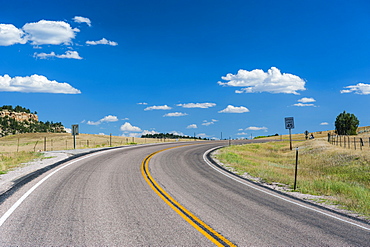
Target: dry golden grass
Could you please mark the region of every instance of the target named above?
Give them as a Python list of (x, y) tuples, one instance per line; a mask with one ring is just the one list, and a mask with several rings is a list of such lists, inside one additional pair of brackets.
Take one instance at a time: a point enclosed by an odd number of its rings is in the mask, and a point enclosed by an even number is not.
[[(25, 134), (13, 135), (0, 138), (0, 153), (20, 152), (23, 151), (30, 152), (45, 151), (66, 150), (73, 149), (73, 135), (66, 133), (27, 133)], [(145, 138), (129, 137), (113, 136), (99, 135), (81, 134), (76, 136), (76, 149), (91, 148), (127, 145), (134, 144), (155, 143), (164, 141), (168, 142), (177, 140)], [(189, 141), (189, 139), (181, 139), (178, 141)]]
[[(0, 174), (5, 173), (12, 169), (22, 166), (23, 163), (26, 163), (41, 156), (40, 151), (53, 151), (74, 149), (73, 135), (66, 133), (27, 133), (23, 134), (13, 135), (0, 138)], [(129, 137), (97, 135), (84, 134), (76, 135), (76, 149), (109, 147), (137, 144), (177, 141), (192, 141), (188, 139), (173, 140), (171, 139), (161, 139), (145, 138)]]
[[(333, 198), (332, 203), (339, 204), (348, 209), (364, 215), (370, 218), (370, 153), (366, 151), (347, 149), (329, 144), (325, 138), (296, 142), (293, 143), (294, 147), (299, 147), (298, 178), (298, 184), (297, 191), (303, 193), (317, 195), (325, 195)], [(254, 177), (258, 177), (268, 183), (276, 182), (288, 185), (292, 188), (294, 183), (294, 177), (296, 150), (290, 150), (289, 145), (289, 141), (279, 141), (259, 144), (251, 144), (240, 146), (232, 146), (220, 150), (217, 158), (222, 162), (233, 168), (237, 173), (242, 174), (247, 173)]]

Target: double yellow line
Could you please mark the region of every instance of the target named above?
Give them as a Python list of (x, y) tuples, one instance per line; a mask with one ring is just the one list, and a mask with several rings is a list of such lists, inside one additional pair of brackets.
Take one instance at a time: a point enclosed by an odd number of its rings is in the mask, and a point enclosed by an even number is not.
[(149, 171), (149, 162), (152, 157), (157, 154), (164, 151), (175, 148), (177, 147), (172, 147), (155, 152), (149, 155), (142, 161), (141, 170), (143, 176), (146, 181), (149, 185), (157, 194), (161, 198), (176, 212), (183, 218), (191, 225), (211, 241), (218, 246), (235, 246), (234, 244), (213, 229), (198, 218), (180, 204), (161, 188), (151, 175)]

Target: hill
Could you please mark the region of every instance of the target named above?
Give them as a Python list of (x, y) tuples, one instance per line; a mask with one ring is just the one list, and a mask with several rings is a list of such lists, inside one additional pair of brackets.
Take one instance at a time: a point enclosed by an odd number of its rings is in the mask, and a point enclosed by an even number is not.
[(43, 122), (38, 120), (37, 112), (32, 113), (29, 109), (19, 106), (13, 107), (9, 105), (5, 105), (0, 108), (0, 137), (17, 134), (28, 133), (50, 132), (53, 133), (64, 133), (66, 132), (61, 122), (54, 123), (49, 121)]

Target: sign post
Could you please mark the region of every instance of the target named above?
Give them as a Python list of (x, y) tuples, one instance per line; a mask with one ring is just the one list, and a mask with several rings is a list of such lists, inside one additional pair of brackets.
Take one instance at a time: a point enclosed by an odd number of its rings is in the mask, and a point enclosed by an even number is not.
[(72, 125), (72, 131), (71, 131), (73, 136), (74, 144), (74, 149), (76, 149), (76, 135), (79, 135), (79, 127), (76, 123), (76, 125)]
[(289, 129), (290, 143), (290, 150), (292, 150), (292, 144), (291, 129), (294, 129), (294, 118), (292, 117), (286, 117), (285, 120), (285, 128), (288, 129)]

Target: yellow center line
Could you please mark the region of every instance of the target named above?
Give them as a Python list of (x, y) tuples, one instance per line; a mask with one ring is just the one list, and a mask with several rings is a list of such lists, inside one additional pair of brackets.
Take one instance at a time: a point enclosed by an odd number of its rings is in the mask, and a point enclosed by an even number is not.
[(187, 146), (186, 144), (181, 146), (173, 147), (160, 150), (149, 155), (142, 161), (141, 170), (143, 176), (146, 181), (150, 186), (157, 194), (163, 200), (176, 212), (191, 225), (211, 241), (218, 246), (237, 246), (217, 232), (198, 218), (180, 204), (158, 185), (158, 183), (154, 180), (149, 171), (149, 162), (152, 157), (157, 154), (164, 151), (175, 148), (180, 147)]

